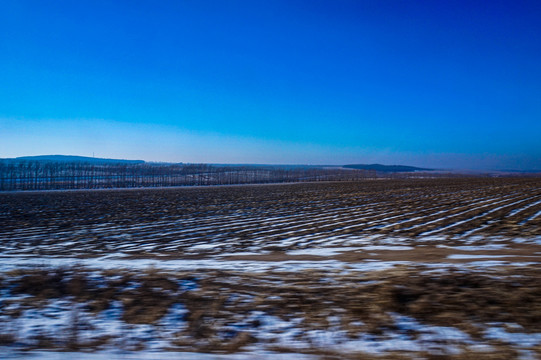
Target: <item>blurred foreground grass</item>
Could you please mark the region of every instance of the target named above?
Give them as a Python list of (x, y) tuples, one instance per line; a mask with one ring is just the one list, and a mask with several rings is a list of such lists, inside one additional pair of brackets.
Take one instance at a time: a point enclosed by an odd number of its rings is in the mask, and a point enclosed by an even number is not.
[(150, 269), (140, 271), (120, 270), (99, 271), (82, 268), (45, 268), (19, 269), (0, 274), (0, 344), (5, 349), (32, 350), (38, 349), (88, 351), (111, 349), (221, 353), (237, 353), (261, 349), (278, 352), (314, 354), (326, 358), (365, 358), (369, 356), (429, 358), (516, 358), (524, 351), (533, 356), (541, 356), (541, 269), (534, 267), (500, 267), (480, 272), (452, 268), (435, 270), (418, 266), (398, 266), (387, 271), (355, 272), (315, 270), (258, 273), (206, 270), (176, 272)]

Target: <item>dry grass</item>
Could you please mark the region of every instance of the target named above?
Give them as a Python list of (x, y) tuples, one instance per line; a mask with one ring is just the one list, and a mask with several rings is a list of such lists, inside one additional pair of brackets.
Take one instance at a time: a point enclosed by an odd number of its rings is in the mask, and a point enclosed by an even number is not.
[[(249, 317), (255, 310), (286, 320), (302, 318), (299, 328), (305, 331), (330, 329), (329, 316), (340, 315), (340, 326), (352, 339), (364, 333), (382, 336), (390, 331), (398, 331), (391, 314), (396, 313), (409, 316), (425, 324), (459, 328), (483, 343), (483, 328), (494, 322), (517, 324), (521, 326), (520, 332), (541, 332), (541, 269), (529, 268), (508, 268), (486, 274), (450, 271), (427, 273), (424, 268), (403, 267), (394, 270), (361, 274), (343, 274), (316, 270), (293, 273), (279, 273), (257, 274), (215, 271), (196, 273), (181, 272), (177, 273), (154, 271), (138, 274), (119, 272), (96, 281), (94, 274), (81, 269), (19, 270), (17, 277), (5, 278), (2, 282), (2, 288), (10, 288), (13, 295), (27, 294), (31, 296), (18, 300), (22, 309), (43, 306), (49, 299), (67, 298), (96, 313), (107, 308), (114, 301), (120, 301), (123, 307), (122, 320), (127, 324), (158, 324), (174, 303), (184, 304), (188, 314), (181, 320), (187, 324), (177, 332), (176, 338), (170, 339), (172, 344), (182, 350), (213, 352), (236, 352), (253, 343), (265, 343), (267, 339), (255, 338), (249, 329), (258, 329), (262, 324), (256, 319), (233, 332), (229, 326)], [(105, 338), (86, 341), (77, 337), (77, 313), (74, 312), (64, 340), (60, 342), (44, 334), (40, 338), (34, 339), (33, 348), (55, 348), (78, 349), (99, 348), (111, 339)], [(512, 353), (514, 348), (492, 341), (488, 342), (501, 349), (496, 353), (481, 353), (478, 358), (501, 358)], [(8, 333), (0, 336), (2, 344), (14, 343), (14, 337)], [(186, 281), (196, 284), (197, 288), (187, 289), (179, 285)], [(16, 318), (22, 313), (9, 313), (0, 310), (0, 315)], [(468, 359), (472, 357), (466, 353), (449, 359)], [(426, 354), (425, 358), (436, 359), (435, 355)], [(314, 348), (315, 352), (321, 353), (322, 349)], [(410, 335), (416, 336), (412, 329)]]

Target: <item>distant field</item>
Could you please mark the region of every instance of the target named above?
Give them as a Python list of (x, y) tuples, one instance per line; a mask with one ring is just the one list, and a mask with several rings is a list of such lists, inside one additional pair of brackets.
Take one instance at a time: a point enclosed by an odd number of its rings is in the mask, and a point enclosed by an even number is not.
[(0, 345), (11, 352), (19, 350), (88, 350), (106, 352), (111, 349), (227, 353), (230, 358), (285, 353), (293, 359), (301, 353), (310, 358), (356, 358), (370, 356), (394, 357), (503, 358), (541, 356), (541, 178), (458, 178), (454, 179), (415, 179), (154, 189), (0, 193), (0, 329)]
[(292, 250), (318, 246), (343, 245), (349, 241), (367, 237), (384, 238), (395, 237), (430, 241), (445, 238), (446, 242), (476, 236), (541, 236), (541, 179), (507, 179), (487, 179), (385, 180), (344, 183), (316, 183), (284, 185), (209, 187), (153, 190), (52, 192), (0, 194), (0, 250), (3, 254), (18, 255), (28, 254), (85, 256), (117, 253), (127, 255), (168, 255), (176, 257), (194, 253), (221, 253), (227, 251)]

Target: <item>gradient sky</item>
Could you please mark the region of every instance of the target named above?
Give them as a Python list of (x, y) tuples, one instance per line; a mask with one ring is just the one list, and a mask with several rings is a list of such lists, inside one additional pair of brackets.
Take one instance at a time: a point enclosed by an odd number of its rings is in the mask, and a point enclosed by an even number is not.
[(61, 154), (183, 162), (335, 164), (374, 162), (448, 168), (492, 169), (541, 169), (541, 1), (486, 1), (282, 0), (211, 1), (201, 0), (152, 1), (44, 1), (4, 0), (0, 2), (0, 157), (46, 154)]

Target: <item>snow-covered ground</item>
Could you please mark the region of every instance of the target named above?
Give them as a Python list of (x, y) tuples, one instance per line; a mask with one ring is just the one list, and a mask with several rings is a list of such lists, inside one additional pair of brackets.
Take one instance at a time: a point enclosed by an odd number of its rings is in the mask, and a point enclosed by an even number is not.
[[(318, 359), (318, 353), (386, 355), (391, 353), (451, 355), (467, 352), (485, 354), (516, 350), (522, 358), (538, 357), (541, 334), (536, 326), (520, 325), (512, 320), (471, 323), (474, 332), (463, 323), (446, 323), (437, 317), (424, 321), (409, 314), (399, 304), (385, 309), (400, 283), (388, 288), (387, 274), (399, 274), (406, 282), (417, 277), (474, 276), (505, 280), (532, 277), (541, 264), (541, 187), (534, 181), (471, 184), (457, 180), (446, 187), (436, 187), (398, 184), (389, 189), (386, 184), (345, 184), (243, 187), (224, 189), (174, 189), (97, 192), (2, 194), (0, 209), (0, 331), (0, 358), (59, 359), (221, 359), (242, 360), (266, 358), (293, 359)], [(124, 296), (142, 285), (136, 282), (120, 285), (107, 307), (97, 312), (90, 310), (95, 289), (106, 289), (108, 280), (151, 272), (166, 272), (165, 278), (175, 282), (178, 271), (195, 279), (183, 281), (177, 290), (153, 289), (157, 303), (161, 294), (172, 301), (156, 322), (131, 323), (124, 318), (139, 295)], [(45, 295), (17, 290), (17, 282), (34, 271), (53, 272), (59, 269), (92, 275), (93, 295), (83, 299), (73, 295)], [(365, 306), (381, 327), (374, 331), (371, 324), (353, 319), (357, 314), (340, 295), (361, 286), (369, 294), (376, 294)], [(69, 352), (68, 342), (74, 333), (86, 352)], [(437, 291), (422, 302), (428, 309), (438, 296)], [(205, 281), (223, 282), (214, 288), (205, 288)], [(291, 303), (280, 303), (286, 293), (291, 297)], [(198, 309), (191, 300), (202, 301)], [(325, 291), (333, 294), (333, 298), (325, 298)], [(318, 308), (322, 302), (334, 305)]]

